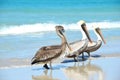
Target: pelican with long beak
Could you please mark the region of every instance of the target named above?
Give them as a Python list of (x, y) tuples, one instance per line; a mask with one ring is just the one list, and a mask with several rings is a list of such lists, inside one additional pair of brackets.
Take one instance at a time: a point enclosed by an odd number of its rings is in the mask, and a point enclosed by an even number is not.
[(100, 28), (95, 26), (94, 27), (94, 32), (97, 36), (98, 40), (97, 38), (97, 41), (93, 41), (92, 45), (91, 43), (88, 43), (88, 45), (85, 51), (85, 52), (89, 53), (88, 54), (90, 58), (90, 52), (96, 51), (97, 50), (101, 47), (102, 43), (103, 40), (104, 44), (106, 44), (106, 42), (103, 36)]
[[(78, 61), (80, 60), (78, 59), (80, 54), (83, 54), (84, 50), (86, 50), (87, 46), (88, 46), (88, 42), (93, 43), (92, 42), (92, 41), (90, 37), (86, 26), (85, 21), (82, 20), (78, 22), (78, 24), (80, 27), (80, 28), (82, 35), (82, 40), (77, 41), (70, 43), (70, 47), (72, 48), (72, 51), (76, 49), (77, 48), (79, 48), (77, 51), (67, 55), (66, 57), (70, 58), (74, 58), (75, 61)], [(77, 60), (76, 59), (77, 56)], [(90, 41), (88, 41), (88, 40), (89, 40)]]
[(64, 29), (63, 26), (56, 26), (55, 29), (56, 27), (56, 32), (61, 39), (62, 41), (61, 45), (59, 45), (45, 46), (40, 48), (32, 59), (32, 60), (31, 64), (40, 63), (44, 63), (44, 66), (43, 67), (47, 69), (49, 69), (48, 65), (46, 64), (49, 63), (50, 63), (50, 67), (52, 70), (52, 63), (51, 65), (52, 61), (53, 61), (60, 57), (65, 55), (67, 53), (65, 52), (67, 48), (67, 50), (70, 49), (69, 51), (71, 51), (71, 49), (67, 42), (66, 38), (63, 33), (64, 33)]

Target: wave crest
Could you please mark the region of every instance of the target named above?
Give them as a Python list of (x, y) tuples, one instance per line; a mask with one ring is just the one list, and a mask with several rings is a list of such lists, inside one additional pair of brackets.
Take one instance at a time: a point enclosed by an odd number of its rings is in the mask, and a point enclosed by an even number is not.
[[(5, 26), (1, 26), (0, 31), (0, 35), (13, 35), (20, 34), (31, 33), (40, 32), (51, 31), (55, 31), (55, 27), (56, 25), (60, 25), (64, 26), (65, 30), (79, 30), (79, 28), (77, 24), (78, 23), (64, 24), (50, 23), (38, 23), (34, 24), (30, 24), (18, 25), (11, 26), (13, 25)], [(120, 28), (120, 22), (90, 22), (92, 23), (87, 23), (88, 29), (91, 30), (92, 28), (92, 26), (93, 24), (97, 24), (101, 27), (99, 28)]]

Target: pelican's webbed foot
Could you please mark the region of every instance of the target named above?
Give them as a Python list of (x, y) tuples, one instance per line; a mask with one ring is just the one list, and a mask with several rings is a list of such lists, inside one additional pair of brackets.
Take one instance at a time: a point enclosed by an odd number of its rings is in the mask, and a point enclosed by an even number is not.
[(47, 64), (44, 64), (43, 68), (44, 67), (46, 69), (50, 69)]

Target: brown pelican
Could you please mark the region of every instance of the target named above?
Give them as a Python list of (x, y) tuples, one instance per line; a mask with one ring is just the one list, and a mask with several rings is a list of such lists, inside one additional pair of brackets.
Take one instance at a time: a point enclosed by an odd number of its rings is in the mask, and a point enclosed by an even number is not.
[[(82, 40), (81, 40), (74, 42), (70, 43), (70, 47), (71, 47), (73, 51), (75, 48), (80, 48), (75, 52), (72, 53), (66, 56), (69, 58), (72, 58), (73, 57), (76, 62), (75, 56), (76, 58), (77, 56), (77, 61), (79, 61), (78, 58), (81, 53), (82, 55), (84, 51), (87, 47), (88, 46), (88, 42), (89, 42), (92, 43), (91, 38), (89, 36), (88, 31), (86, 26), (85, 21), (82, 20), (78, 22), (78, 24), (80, 27), (80, 29), (82, 33)], [(88, 41), (88, 40), (89, 40), (90, 41)]]
[(105, 41), (103, 35), (102, 37), (102, 33), (99, 27), (95, 27), (94, 25), (94, 32), (97, 36), (98, 37), (97, 41), (93, 41), (92, 45), (91, 43), (88, 43), (88, 45), (85, 51), (85, 52), (89, 53), (88, 54), (90, 58), (90, 52), (91, 52), (95, 51), (101, 47), (102, 43), (103, 40), (104, 44), (107, 42)]
[(52, 68), (52, 64), (51, 66), (52, 61), (62, 56), (64, 56), (64, 55), (66, 52), (65, 53), (66, 49), (66, 48), (71, 50), (68, 51), (72, 50), (70, 48), (70, 47), (67, 42), (66, 38), (63, 33), (64, 32), (64, 28), (61, 26), (56, 26), (56, 31), (58, 35), (61, 39), (62, 41), (61, 45), (59, 45), (45, 46), (40, 48), (32, 59), (32, 60), (31, 64), (40, 63), (44, 63), (44, 66), (43, 67), (47, 69), (49, 69), (49, 66), (48, 68), (47, 63), (50, 63), (51, 70)]

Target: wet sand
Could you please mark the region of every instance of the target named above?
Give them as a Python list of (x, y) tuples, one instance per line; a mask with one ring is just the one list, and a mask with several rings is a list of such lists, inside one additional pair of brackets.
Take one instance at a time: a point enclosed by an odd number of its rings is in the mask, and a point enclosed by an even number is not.
[[(53, 70), (46, 70), (40, 65), (31, 66), (29, 62), (31, 61), (27, 60), (22, 60), (26, 66), (20, 61), (16, 59), (11, 60), (14, 61), (11, 63), (17, 64), (19, 65), (19, 67), (15, 67), (3, 68), (0, 69), (0, 80), (119, 80), (120, 78), (120, 60), (120, 54), (105, 54), (103, 55), (97, 56), (97, 58), (94, 54), (92, 59), (86, 59), (85, 61), (75, 62), (71, 59), (63, 63), (54, 63), (53, 66)], [(19, 63), (21, 63), (20, 66)], [(2, 65), (4, 62), (1, 64)], [(6, 66), (8, 65), (7, 63)], [(16, 62), (17, 60), (17, 63)]]

